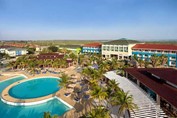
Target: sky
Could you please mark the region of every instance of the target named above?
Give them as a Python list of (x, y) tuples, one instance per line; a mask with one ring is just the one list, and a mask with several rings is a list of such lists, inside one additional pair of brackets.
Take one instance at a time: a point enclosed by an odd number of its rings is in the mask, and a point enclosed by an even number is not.
[(115, 39), (124, 38), (140, 40), (157, 40), (177, 39), (177, 0), (0, 0), (0, 40), (46, 40), (61, 39), (96, 40)]

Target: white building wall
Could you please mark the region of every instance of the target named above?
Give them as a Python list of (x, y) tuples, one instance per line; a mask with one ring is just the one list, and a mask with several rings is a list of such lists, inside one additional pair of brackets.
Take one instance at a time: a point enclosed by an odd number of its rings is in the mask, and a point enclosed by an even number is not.
[[(102, 48), (102, 57), (104, 54), (106, 58), (110, 58), (112, 54), (113, 55), (117, 55), (118, 60), (119, 59), (119, 55), (120, 57), (121, 55), (123, 60), (125, 55), (127, 57), (132, 55), (132, 49), (131, 48), (136, 44), (122, 45), (105, 45), (103, 43)], [(125, 48), (128, 47), (128, 49), (126, 52), (124, 49)], [(123, 51), (120, 51), (120, 48), (124, 48), (123, 49)], [(107, 48), (109, 46), (109, 50), (108, 52)], [(106, 50), (103, 49), (105, 49), (104, 46), (106, 46)], [(112, 49), (111, 46), (112, 47), (114, 47), (113, 51)], [(116, 47), (118, 47), (118, 50), (116, 50)]]
[(16, 55), (16, 54), (15, 50), (12, 50), (8, 51), (10, 50), (5, 50), (5, 53), (9, 55), (11, 57), (15, 57)]

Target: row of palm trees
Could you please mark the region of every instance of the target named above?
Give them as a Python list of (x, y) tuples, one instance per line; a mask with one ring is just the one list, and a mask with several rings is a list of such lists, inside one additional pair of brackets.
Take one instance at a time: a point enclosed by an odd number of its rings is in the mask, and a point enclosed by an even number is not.
[[(89, 82), (89, 87), (91, 91), (90, 94), (92, 97), (89, 99), (93, 100), (91, 103), (95, 100), (98, 100), (99, 102), (94, 104), (93, 106), (94, 106), (92, 110), (88, 113), (83, 115), (83, 117), (98, 118), (101, 116), (103, 118), (111, 118), (109, 109), (114, 106), (119, 106), (118, 113), (119, 117), (122, 116), (124, 116), (125, 112), (125, 111), (130, 110), (136, 109), (137, 107), (138, 106), (133, 103), (133, 98), (128, 92), (124, 92), (121, 88), (118, 87), (118, 82), (117, 84), (115, 80), (109, 80), (105, 87), (101, 86), (98, 84), (99, 82), (102, 78), (102, 73), (99, 73), (103, 71), (103, 72), (106, 70), (100, 70), (103, 68), (100, 68), (97, 70), (89, 68), (85, 68), (83, 71), (83, 75), (87, 77)], [(106, 107), (105, 105), (104, 107), (102, 104), (105, 100), (107, 103)]]
[(152, 68), (160, 67), (164, 67), (167, 63), (168, 59), (166, 55), (163, 54), (159, 56), (155, 54), (153, 54), (150, 58), (149, 60), (143, 60), (139, 58), (135, 55), (134, 54), (134, 58), (138, 63), (140, 67), (143, 67), (148, 68), (150, 66), (154, 67)]
[(76, 63), (77, 59), (77, 56), (73, 53), (71, 53), (66, 55), (65, 54), (64, 58), (48, 59), (43, 60), (37, 59), (37, 56), (33, 55), (27, 55), (19, 57), (18, 57), (16, 61), (9, 62), (8, 66), (13, 69), (24, 69), (30, 71), (32, 73), (33, 73), (40, 68), (51, 67), (56, 69), (57, 68), (64, 68), (68, 67), (67, 60), (69, 58), (73, 60), (73, 63)]

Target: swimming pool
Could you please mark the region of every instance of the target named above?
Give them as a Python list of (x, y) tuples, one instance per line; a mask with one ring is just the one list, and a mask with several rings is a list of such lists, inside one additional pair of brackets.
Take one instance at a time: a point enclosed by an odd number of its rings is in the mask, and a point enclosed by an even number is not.
[[(43, 113), (48, 111), (51, 112), (52, 115), (56, 114), (60, 116), (61, 116), (67, 111), (71, 109), (71, 108), (64, 104), (64, 103), (57, 99), (54, 99), (49, 101), (38, 105), (28, 106), (14, 106), (6, 104), (1, 101), (0, 102), (0, 117), (3, 118), (41, 118), (43, 117)], [(11, 84), (20, 80), (22, 80), (26, 77), (20, 76), (19, 76), (12, 79), (2, 82), (0, 82), (0, 93), (8, 86)], [(46, 87), (47, 89), (47, 86)]]
[(9, 95), (15, 98), (24, 99), (28, 99), (41, 97), (46, 96), (50, 94), (52, 94), (56, 92), (61, 88), (58, 86), (59, 82), (57, 78), (45, 77), (44, 78), (40, 78), (34, 79), (20, 83), (17, 85), (13, 87), (9, 90)]

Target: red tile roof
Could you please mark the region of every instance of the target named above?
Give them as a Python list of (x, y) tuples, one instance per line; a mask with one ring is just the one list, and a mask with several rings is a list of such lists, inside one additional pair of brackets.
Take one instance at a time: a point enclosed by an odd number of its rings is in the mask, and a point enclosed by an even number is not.
[[(150, 74), (154, 74), (157, 75), (161, 78), (175, 84), (176, 82), (177, 70), (168, 68), (136, 68), (126, 68), (125, 71), (129, 73), (131, 75), (137, 79), (146, 86), (156, 93), (164, 99), (170, 103), (177, 108), (177, 88), (173, 87), (168, 84), (164, 82), (162, 81), (164, 80), (159, 80)], [(162, 74), (163, 73), (165, 74)], [(172, 80), (173, 79), (175, 80)]]
[(101, 47), (101, 43), (99, 43), (95, 42), (95, 43), (84, 44), (83, 47)]
[(136, 49), (149, 50), (164, 50), (173, 51), (177, 51), (177, 46), (176, 45), (164, 44), (136, 44), (136, 45), (132, 47), (132, 49)]
[(161, 78), (162, 79), (166, 80), (176, 85), (177, 85), (177, 70), (170, 68), (166, 69), (168, 68), (161, 68), (157, 69), (152, 69), (148, 70), (148, 72), (153, 74)]
[(54, 53), (42, 53), (44, 54), (39, 54), (37, 57), (37, 59), (43, 59), (41, 60), (46, 59), (50, 59), (63, 58), (64, 56), (64, 54)]

